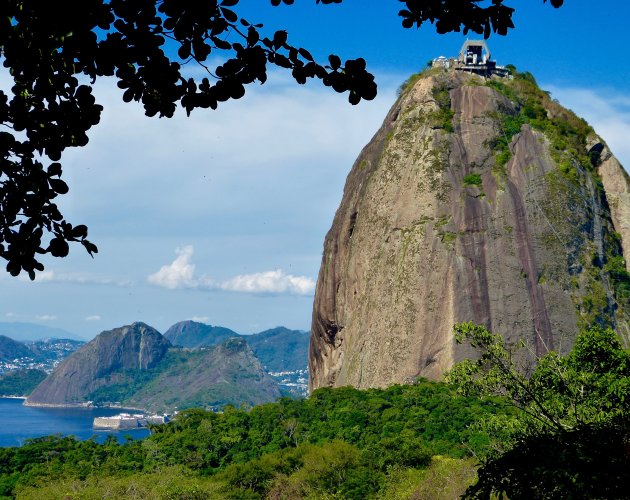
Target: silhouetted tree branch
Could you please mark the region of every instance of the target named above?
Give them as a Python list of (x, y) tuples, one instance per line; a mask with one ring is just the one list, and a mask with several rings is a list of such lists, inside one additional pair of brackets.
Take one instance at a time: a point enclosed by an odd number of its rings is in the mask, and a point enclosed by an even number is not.
[[(248, 22), (235, 11), (240, 0), (83, 0), (79, 2), (39, 0), (6, 0), (0, 3), (0, 57), (13, 82), (10, 93), (0, 92), (0, 213), (0, 258), (7, 260), (6, 270), (15, 277), (24, 269), (33, 280), (36, 271), (45, 269), (37, 255), (67, 256), (70, 242), (80, 242), (91, 256), (98, 248), (87, 239), (88, 227), (67, 222), (53, 200), (69, 191), (62, 178), (61, 154), (66, 148), (85, 146), (88, 142), (87, 130), (100, 122), (102, 106), (96, 103), (91, 86), (82, 82), (105, 76), (116, 78), (125, 102), (141, 101), (147, 116), (172, 117), (178, 104), (189, 114), (196, 108), (216, 108), (220, 102), (243, 97), (247, 84), (266, 82), (269, 65), (289, 70), (297, 83), (303, 84), (310, 79), (318, 79), (338, 93), (347, 93), (349, 102), (353, 104), (376, 97), (376, 85), (362, 58), (343, 61), (336, 55), (330, 55), (325, 63), (316, 62), (308, 49), (291, 45), (286, 30), (264, 33), (262, 24)], [(487, 38), (492, 32), (504, 35), (513, 27), (511, 17), (514, 10), (497, 0), (484, 7), (482, 0), (400, 0), (405, 6), (399, 12), (404, 28), (419, 27), (428, 22), (435, 25), (438, 33), (473, 31)], [(207, 75), (201, 78), (186, 77), (181, 67), (191, 60), (205, 68)], [(271, 5), (292, 4), (294, 0), (271, 0)], [(319, 4), (341, 3), (341, 0), (315, 0)], [(551, 0), (551, 4), (558, 8), (563, 0)]]

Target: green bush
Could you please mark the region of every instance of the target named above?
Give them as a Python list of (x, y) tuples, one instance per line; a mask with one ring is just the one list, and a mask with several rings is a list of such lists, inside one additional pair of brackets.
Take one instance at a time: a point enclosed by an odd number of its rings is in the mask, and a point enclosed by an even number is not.
[(449, 89), (445, 84), (437, 83), (432, 89), (432, 94), (438, 106), (438, 111), (433, 114), (433, 122), (436, 127), (441, 128), (450, 133), (454, 132), (453, 122), (454, 112), (451, 107), (451, 102)]
[(465, 175), (463, 179), (463, 184), (466, 186), (481, 186), (482, 182), (481, 176), (479, 174), (475, 173), (472, 173)]

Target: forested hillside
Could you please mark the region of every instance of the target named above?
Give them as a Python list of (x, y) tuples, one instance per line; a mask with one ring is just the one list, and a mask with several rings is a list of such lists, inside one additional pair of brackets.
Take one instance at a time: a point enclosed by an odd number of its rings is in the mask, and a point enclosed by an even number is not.
[(422, 381), (415, 385), (391, 387), (385, 390), (321, 389), (305, 400), (284, 399), (245, 411), (229, 407), (223, 414), (191, 409), (183, 412), (170, 424), (153, 428), (153, 435), (145, 440), (118, 445), (113, 438), (102, 446), (92, 441), (78, 442), (70, 438), (53, 437), (36, 439), (21, 448), (0, 449), (0, 463), (4, 464), (0, 478), (0, 495), (18, 494), (18, 498), (58, 498), (68, 494), (70, 498), (101, 498), (108, 494), (122, 498), (131, 487), (138, 498), (259, 498), (269, 495), (274, 498), (300, 498), (309, 494), (336, 494), (343, 498), (365, 498), (396, 491), (412, 493), (424, 476), (431, 476), (425, 488), (443, 488), (441, 473), (462, 475), (452, 486), (454, 493), (460, 493), (474, 480), (474, 461), (469, 457), (486, 449), (490, 438), (486, 432), (472, 429), (470, 425), (491, 415), (513, 411), (503, 402), (458, 396), (445, 384)]
[(152, 427), (152, 435), (143, 441), (131, 441), (121, 445), (113, 438), (101, 445), (91, 440), (81, 442), (57, 436), (33, 439), (22, 447), (0, 449), (0, 495), (37, 499), (46, 498), (88, 499), (133, 497), (144, 499), (197, 499), (406, 498), (453, 499), (463, 494), (468, 498), (492, 498), (503, 491), (510, 498), (625, 498), (630, 490), (630, 459), (626, 445), (630, 423), (630, 356), (612, 330), (593, 327), (582, 331), (573, 350), (566, 357), (551, 353), (540, 359), (537, 367), (525, 373), (515, 360), (514, 348), (479, 325), (465, 324), (457, 326), (457, 341), (469, 343), (480, 355), (476, 360), (459, 363), (448, 376), (449, 384), (418, 380), (414, 385), (395, 385), (385, 389), (326, 388), (315, 391), (308, 399), (294, 400), (286, 398), (247, 410), (228, 407), (220, 414), (192, 408), (181, 413), (169, 424)]

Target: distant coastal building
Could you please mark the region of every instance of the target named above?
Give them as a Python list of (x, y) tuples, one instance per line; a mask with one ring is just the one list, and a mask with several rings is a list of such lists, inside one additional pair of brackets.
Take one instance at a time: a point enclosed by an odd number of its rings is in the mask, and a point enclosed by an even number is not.
[(148, 424), (162, 424), (166, 423), (171, 419), (166, 415), (151, 415), (137, 414), (121, 413), (117, 415), (108, 417), (95, 417), (93, 423), (93, 428), (97, 430), (123, 430), (141, 428), (147, 427)]
[(485, 41), (481, 40), (466, 40), (463, 45), (457, 58), (448, 58), (441, 56), (433, 60), (431, 67), (436, 68), (453, 69), (477, 74), (483, 76), (489, 77), (494, 75), (502, 77), (510, 77), (509, 71), (504, 66), (499, 66), (491, 58), (491, 53)]

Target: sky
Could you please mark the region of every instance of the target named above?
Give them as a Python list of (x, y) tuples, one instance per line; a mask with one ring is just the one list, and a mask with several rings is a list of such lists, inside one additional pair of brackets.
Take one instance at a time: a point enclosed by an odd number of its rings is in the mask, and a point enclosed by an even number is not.
[[(228, 327), (245, 335), (281, 325), (304, 330), (310, 329), (313, 295), (322, 253), (323, 242), (341, 198), (345, 179), (358, 153), (376, 131), (394, 100), (397, 87), (411, 74), (423, 69), (429, 60), (441, 55), (455, 57), (466, 37), (461, 34), (438, 35), (432, 25), (410, 30), (401, 29), (397, 13), (403, 4), (373, 0), (345, 0), (341, 5), (316, 5), (314, 0), (302, 0), (291, 6), (272, 7), (262, 0), (242, 0), (236, 10), (252, 22), (263, 22), (264, 30), (287, 29), (290, 43), (307, 48), (321, 61), (332, 52), (346, 59), (364, 56), (377, 79), (380, 95), (373, 101), (351, 106), (345, 97), (316, 83), (299, 86), (281, 71), (272, 71), (265, 85), (253, 85), (243, 99), (223, 104), (217, 111), (197, 110), (188, 119), (182, 111), (172, 119), (146, 118), (138, 105), (123, 103), (113, 80), (98, 80), (94, 94), (105, 109), (100, 124), (90, 131), (88, 146), (66, 152), (62, 161), (70, 192), (58, 203), (66, 217), (75, 224), (88, 224), (90, 240), (97, 244), (100, 252), (92, 259), (76, 244), (66, 259), (45, 258), (46, 269), (34, 282), (0, 273), (0, 321), (36, 323), (65, 329), (87, 339), (105, 330), (142, 320), (163, 332), (172, 324), (187, 319)], [(505, 0), (515, 9), (515, 28), (505, 37), (493, 35), (487, 42), (495, 61), (533, 72), (541, 87), (591, 124), (626, 168), (630, 162), (630, 56), (624, 35), (630, 14), (630, 3), (623, 0), (600, 2), (569, 0), (558, 10), (540, 0)], [(7, 87), (9, 75), (1, 68), (0, 85)]]

